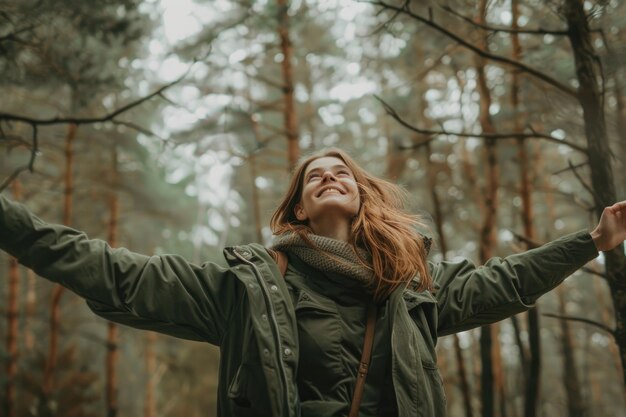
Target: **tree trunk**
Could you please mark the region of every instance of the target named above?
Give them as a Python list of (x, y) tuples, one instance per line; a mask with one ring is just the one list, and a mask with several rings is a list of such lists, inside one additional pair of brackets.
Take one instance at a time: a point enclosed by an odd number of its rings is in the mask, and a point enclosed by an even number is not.
[[(582, 395), (580, 383), (578, 377), (577, 369), (574, 352), (574, 347), (570, 328), (570, 324), (568, 320), (561, 319), (559, 320), (561, 331), (561, 342), (563, 357), (563, 379), (566, 393), (568, 413), (568, 417), (586, 417), (585, 408), (582, 399)], [(556, 290), (559, 302), (559, 313), (562, 317), (566, 315), (564, 289), (560, 285)]]
[[(113, 322), (108, 322), (107, 343), (106, 368), (106, 397), (107, 417), (116, 417), (118, 409), (117, 406), (117, 375), (116, 368), (118, 360), (118, 328)], [(112, 168), (111, 172), (112, 178), (110, 186), (110, 198), (109, 202), (110, 218), (108, 230), (108, 242), (111, 247), (117, 246), (117, 241), (119, 214), (119, 199), (116, 191), (118, 182), (118, 158), (116, 146), (113, 143), (112, 150)]]
[(145, 397), (144, 408), (144, 417), (156, 417), (156, 410), (154, 392), (155, 386), (156, 362), (156, 358), (154, 350), (154, 345), (156, 341), (156, 333), (152, 332), (147, 332), (146, 340), (145, 359), (146, 373), (148, 378), (147, 380)]
[[(60, 323), (60, 304), (64, 289), (61, 285), (56, 284), (53, 291), (51, 304), (50, 321), (50, 328), (48, 354), (44, 375), (43, 388), (44, 396), (49, 398), (55, 388), (54, 377), (57, 362), (58, 350), (58, 339)], [(73, 184), (73, 144), (76, 136), (77, 124), (69, 124), (65, 140), (65, 159), (66, 165), (64, 183), (64, 207), (63, 224), (67, 226), (71, 225), (72, 212)]]
[[(536, 417), (540, 390), (540, 375), (541, 357), (538, 308), (533, 306), (528, 312), (527, 317), (529, 344), (528, 359), (523, 348), (520, 344), (520, 352), (524, 369), (524, 417)], [(525, 139), (519, 139), (518, 144), (518, 153), (520, 168), (522, 210), (521, 214), (525, 237), (535, 241), (535, 228), (533, 222), (533, 211), (531, 177), (532, 168), (528, 161)], [(514, 31), (511, 35), (512, 47), (512, 58), (516, 61), (522, 61), (522, 49), (517, 30), (519, 30), (518, 21), (519, 13), (518, 0), (511, 0), (512, 23), (510, 28)], [(512, 74), (511, 103), (514, 116), (514, 126), (513, 131), (518, 132), (522, 130), (522, 124), (520, 120), (519, 98), (520, 84), (520, 71), (513, 69)]]
[[(6, 417), (16, 417), (15, 390), (18, 352), (17, 346), (18, 330), (18, 309), (19, 287), (19, 268), (17, 259), (11, 257), (9, 261), (8, 286), (7, 319), (6, 350), (6, 375), (5, 398), (4, 408)], [(19, 181), (15, 180), (12, 185), (14, 198), (17, 200), (21, 200), (21, 187)]]
[[(616, 102), (617, 123), (616, 124), (616, 135), (618, 138), (618, 144), (617, 148), (620, 150), (621, 154), (618, 155), (618, 169), (622, 169), (617, 172), (626, 172), (626, 103), (624, 99), (624, 91), (621, 85), (618, 75), (616, 74), (613, 79)], [(626, 182), (622, 181), (618, 181), (618, 196), (622, 196), (626, 195)]]
[[(433, 204), (434, 220), (439, 238), (438, 240), (442, 255), (444, 261), (446, 259), (447, 247), (447, 241), (443, 229), (443, 213), (441, 208), (441, 204), (439, 196), (436, 190), (436, 176), (432, 168), (430, 160), (431, 150), (430, 144), (428, 141), (425, 147), (426, 155), (425, 155), (427, 171), (428, 187), (430, 191)], [(465, 412), (466, 417), (473, 417), (473, 412), (471, 404), (471, 395), (469, 385), (458, 334), (453, 334), (455, 355), (457, 361), (459, 382), (462, 395)]]
[(278, 6), (278, 33), (280, 38), (283, 57), (281, 64), (281, 70), (283, 79), (284, 117), (284, 129), (287, 136), (287, 140), (289, 171), (292, 171), (296, 165), (299, 158), (299, 151), (298, 130), (294, 99), (294, 88), (292, 58), (292, 45), (289, 33), (289, 18), (288, 11), (289, 5), (288, 0), (277, 0)]
[[(498, 354), (500, 350), (494, 345), (498, 342), (496, 325), (482, 326), (480, 338), (482, 371), (481, 380), (482, 417), (495, 417), (495, 400), (498, 395), (503, 402), (503, 378), (501, 374), (501, 359)], [(479, 248), (481, 263), (484, 263), (493, 256), (493, 249), (495, 245), (495, 231), (497, 210), (498, 170), (495, 140), (485, 139), (486, 171), (485, 214), (481, 227)], [(487, 84), (484, 59), (476, 56), (477, 86), (480, 97), (479, 108), (479, 120), (483, 133), (494, 133), (495, 129), (490, 115), (491, 95)], [(487, 7), (487, 0), (480, 0), (479, 5), (479, 11), (476, 22), (484, 25)], [(485, 37), (481, 41), (483, 49), (488, 49), (487, 41)], [(495, 341), (492, 336), (496, 336)]]
[[(250, 170), (252, 193), (252, 205), (255, 224), (256, 240), (259, 243), (263, 243), (261, 216), (261, 204), (258, 189), (256, 185), (257, 169), (256, 150), (251, 152), (248, 158)], [(258, 123), (254, 117), (251, 117), (251, 121), (253, 133), (256, 139), (256, 141), (259, 147), (261, 146), (261, 139), (258, 126)]]
[[(562, 12), (568, 24), (568, 34), (576, 64), (576, 72), (579, 84), (578, 97), (583, 113), (594, 197), (595, 212), (599, 218), (604, 208), (615, 203), (617, 199), (612, 169), (612, 163), (605, 118), (603, 96), (600, 84), (601, 75), (592, 41), (590, 29), (582, 0), (565, 0), (562, 7)], [(611, 251), (605, 252), (606, 272), (614, 305), (616, 325), (615, 337), (620, 349), (623, 380), (626, 384), (626, 260), (623, 243)]]
[(256, 179), (257, 175), (256, 170), (256, 156), (253, 152), (248, 159), (250, 167), (250, 174), (252, 178), (252, 184), (251, 182), (252, 191), (252, 195), (255, 226), (256, 238), (257, 243), (263, 243), (262, 227), (261, 222), (261, 215), (260, 200), (258, 190), (256, 183)]
[(34, 346), (34, 337), (32, 332), (31, 325), (36, 309), (36, 278), (34, 272), (30, 269), (26, 269), (27, 281), (26, 297), (23, 334), (24, 336), (24, 346), (26, 351), (31, 351)]

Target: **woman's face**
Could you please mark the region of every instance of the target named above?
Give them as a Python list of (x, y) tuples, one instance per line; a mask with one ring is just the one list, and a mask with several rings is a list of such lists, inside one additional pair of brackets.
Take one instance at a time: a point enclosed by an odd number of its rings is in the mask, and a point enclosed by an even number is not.
[(357, 215), (360, 207), (360, 197), (358, 187), (352, 172), (341, 159), (334, 157), (322, 157), (311, 161), (304, 172), (301, 200), (295, 207), (296, 218), (301, 221), (307, 221), (311, 224), (327, 221), (345, 220), (350, 221)]

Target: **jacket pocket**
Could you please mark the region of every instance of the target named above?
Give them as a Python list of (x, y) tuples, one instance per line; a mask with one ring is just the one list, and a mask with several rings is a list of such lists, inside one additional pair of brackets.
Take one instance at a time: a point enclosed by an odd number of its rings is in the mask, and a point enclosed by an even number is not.
[(428, 363), (422, 362), (424, 373), (428, 386), (428, 393), (429, 399), (432, 403), (432, 406), (435, 413), (433, 417), (444, 417), (446, 414), (446, 397), (442, 378), (437, 365), (433, 363)]
[(267, 395), (267, 385), (260, 364), (248, 363), (244, 363), (238, 369), (228, 388), (228, 396), (233, 416), (240, 417), (267, 415), (271, 414), (269, 402)]
[(329, 375), (343, 375), (343, 362), (341, 352), (342, 331), (339, 315), (335, 304), (330, 300), (325, 299), (318, 295), (313, 295), (301, 290), (294, 310), (297, 318), (300, 350), (300, 356), (299, 375), (306, 375), (307, 382), (325, 384), (329, 383)]

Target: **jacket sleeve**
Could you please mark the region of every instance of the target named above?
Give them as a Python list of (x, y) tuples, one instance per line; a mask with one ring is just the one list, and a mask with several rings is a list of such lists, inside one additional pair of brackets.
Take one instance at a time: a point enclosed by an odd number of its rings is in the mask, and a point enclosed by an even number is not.
[(154, 330), (181, 337), (219, 344), (232, 311), (241, 293), (241, 288), (228, 269), (213, 263), (194, 265), (175, 255), (147, 256), (129, 251), (123, 248), (113, 249), (105, 241), (89, 238), (83, 233), (64, 226), (46, 223), (30, 213), (23, 205), (10, 201), (0, 194), (0, 248), (16, 258), (22, 264), (34, 270), (38, 275), (60, 284), (86, 299), (90, 307), (98, 314), (119, 322), (140, 328)]
[(485, 265), (477, 267), (468, 260), (457, 262), (442, 262), (438, 264), (430, 264), (430, 270), (436, 292), (435, 296), (438, 302), (438, 335), (444, 335), (462, 331), (498, 321), (531, 308), (538, 298), (561, 283), (565, 278), (597, 256), (598, 252), (589, 233), (584, 230), (563, 237), (538, 248), (503, 258), (492, 258)]

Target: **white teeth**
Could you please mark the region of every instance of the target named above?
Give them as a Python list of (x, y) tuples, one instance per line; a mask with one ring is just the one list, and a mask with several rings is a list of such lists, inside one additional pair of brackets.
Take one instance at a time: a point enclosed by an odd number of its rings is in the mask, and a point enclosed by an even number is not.
[(340, 194), (340, 192), (338, 190), (330, 188), (331, 189), (327, 189), (322, 192), (322, 196), (324, 194), (331, 193)]

